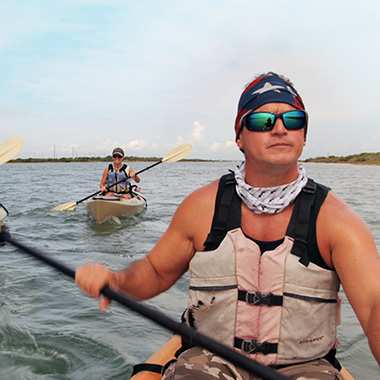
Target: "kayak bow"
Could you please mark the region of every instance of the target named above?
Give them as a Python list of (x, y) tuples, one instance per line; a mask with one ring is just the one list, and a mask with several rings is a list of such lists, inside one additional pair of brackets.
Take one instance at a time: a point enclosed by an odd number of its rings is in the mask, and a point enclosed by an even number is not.
[(119, 218), (128, 215), (134, 215), (141, 212), (146, 206), (146, 200), (141, 194), (137, 192), (133, 192), (133, 197), (129, 199), (116, 196), (97, 196), (93, 197), (85, 203), (86, 208), (89, 215), (94, 218), (97, 223), (103, 223), (115, 217)]

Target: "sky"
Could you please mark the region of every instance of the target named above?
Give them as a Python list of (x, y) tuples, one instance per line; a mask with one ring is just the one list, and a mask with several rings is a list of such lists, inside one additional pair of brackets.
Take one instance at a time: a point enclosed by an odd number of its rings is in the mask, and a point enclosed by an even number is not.
[(245, 85), (258, 74), (273, 71), (290, 78), (303, 99), (310, 118), (307, 140), (301, 159), (320, 156), (380, 152), (380, 133), (378, 112), (380, 101), (380, 2), (376, 0), (188, 0), (0, 0), (0, 143), (16, 136), (23, 137), (23, 147), (18, 157), (44, 157), (107, 156), (116, 145), (122, 147), (127, 155), (164, 157), (172, 148), (185, 143), (193, 144), (190, 158), (238, 160), (244, 158), (235, 143), (234, 124), (238, 100)]

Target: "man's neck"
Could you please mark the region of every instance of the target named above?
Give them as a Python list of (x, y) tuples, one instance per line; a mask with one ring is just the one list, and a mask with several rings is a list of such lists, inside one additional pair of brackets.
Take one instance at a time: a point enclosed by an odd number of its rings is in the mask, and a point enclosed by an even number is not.
[(271, 166), (270, 168), (266, 168), (250, 165), (247, 161), (245, 168), (246, 169), (245, 178), (246, 183), (254, 187), (274, 187), (284, 185), (292, 182), (297, 179), (299, 174), (298, 169), (298, 162), (288, 167)]

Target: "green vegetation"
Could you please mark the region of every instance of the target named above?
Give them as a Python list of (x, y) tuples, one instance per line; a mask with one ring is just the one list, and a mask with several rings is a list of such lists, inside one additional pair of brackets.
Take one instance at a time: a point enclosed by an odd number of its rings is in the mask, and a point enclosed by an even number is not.
[[(29, 163), (52, 162), (104, 162), (102, 161), (108, 162), (112, 162), (112, 156), (109, 156), (103, 157), (78, 157), (72, 158), (68, 157), (56, 158), (28, 158), (24, 159), (20, 158), (10, 161), (16, 163)], [(144, 157), (126, 156), (123, 160), (132, 162), (135, 161), (159, 161), (161, 158), (153, 157)]]
[[(68, 157), (56, 158), (30, 158), (22, 159), (24, 158), (19, 158), (9, 161), (11, 163), (39, 163), (56, 162), (60, 163), (79, 162), (112, 162), (112, 158), (110, 155), (105, 157), (78, 157), (72, 158)], [(123, 161), (130, 162), (154, 162), (159, 161), (163, 158), (159, 157), (146, 157), (126, 156)], [(189, 161), (196, 162), (207, 161), (211, 160), (191, 159), (184, 159), (181, 161)]]
[(320, 157), (312, 158), (304, 160), (304, 162), (330, 163), (344, 163), (355, 164), (376, 165), (380, 165), (380, 152), (375, 153), (364, 153), (356, 154), (345, 156), (336, 156)]

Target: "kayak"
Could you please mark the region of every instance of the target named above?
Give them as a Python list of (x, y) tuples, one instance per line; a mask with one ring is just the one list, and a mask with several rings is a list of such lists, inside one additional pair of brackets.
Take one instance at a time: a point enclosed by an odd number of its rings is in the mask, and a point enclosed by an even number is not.
[[(152, 372), (152, 371), (144, 369), (144, 365), (148, 365), (150, 364), (162, 366), (176, 357), (174, 355), (181, 346), (181, 336), (177, 335), (174, 335), (145, 362), (142, 366), (140, 371), (132, 376), (130, 380), (161, 380), (161, 373)], [(138, 367), (140, 366), (134, 366), (134, 372)]]
[(0, 223), (2, 223), (6, 216), (9, 214), (7, 209), (1, 204), (0, 205)]
[[(161, 380), (161, 374), (153, 371), (159, 371), (160, 366), (164, 366), (167, 362), (175, 358), (175, 354), (177, 350), (181, 347), (181, 337), (178, 335), (174, 335), (160, 348), (144, 363), (140, 365), (136, 365), (134, 368), (135, 375), (134, 373), (130, 379), (131, 380)], [(345, 380), (355, 380), (349, 372), (342, 366), (340, 373), (344, 376)]]
[(85, 203), (86, 208), (89, 215), (94, 218), (97, 223), (103, 223), (115, 217), (119, 218), (128, 215), (134, 215), (142, 211), (146, 206), (146, 200), (141, 193), (137, 192), (133, 192), (133, 197), (129, 199), (123, 198), (116, 196), (95, 196)]

